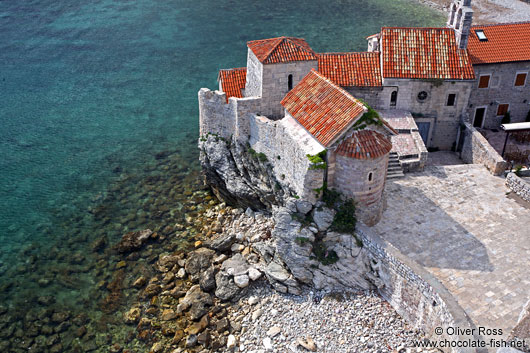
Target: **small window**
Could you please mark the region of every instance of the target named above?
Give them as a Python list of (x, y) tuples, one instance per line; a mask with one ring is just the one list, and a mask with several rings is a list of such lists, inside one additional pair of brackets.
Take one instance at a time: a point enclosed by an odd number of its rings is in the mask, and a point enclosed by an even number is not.
[(288, 91), (292, 90), (293, 86), (293, 76), (291, 73), (288, 77)]
[(447, 100), (447, 104), (445, 105), (450, 106), (454, 106), (455, 104), (456, 98), (456, 94), (449, 94)]
[(527, 75), (527, 73), (519, 73), (516, 75), (515, 84), (513, 85), (518, 86), (525, 86)]
[(475, 30), (475, 32), (477, 36), (480, 41), (486, 41), (488, 40), (483, 30)]
[(368, 181), (371, 182), (373, 178), (373, 174), (371, 171), (368, 175)]
[(484, 75), (479, 77), (479, 83), (478, 88), (488, 88), (489, 86), (490, 79), (490, 75)]
[(390, 106), (396, 106), (397, 100), (397, 96), (398, 92), (397, 91), (393, 91), (391, 94), (390, 102)]
[(417, 96), (418, 100), (423, 101), (427, 99), (428, 95), (429, 94), (425, 91), (420, 91), (422, 92), (419, 92)]
[(499, 104), (497, 111), (497, 116), (503, 116), (508, 112), (509, 108), (509, 104)]

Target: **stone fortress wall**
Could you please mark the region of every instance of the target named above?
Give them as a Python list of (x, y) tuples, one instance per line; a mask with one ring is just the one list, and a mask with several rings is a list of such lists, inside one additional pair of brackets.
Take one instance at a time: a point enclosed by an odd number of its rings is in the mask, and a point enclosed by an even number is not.
[(314, 155), (324, 150), (324, 147), (314, 140), (289, 114), (280, 120), (273, 120), (257, 114), (261, 109), (262, 98), (257, 97), (239, 98), (231, 97), (227, 104), (225, 93), (202, 88), (199, 92), (200, 133), (202, 137), (207, 134), (216, 134), (226, 139), (232, 139), (254, 150), (256, 154), (263, 153), (272, 166), (278, 182), (290, 188), (297, 196), (316, 203), (316, 189), (321, 189), (324, 182), (324, 169), (313, 169), (307, 155)]
[[(497, 116), (498, 104), (509, 104), (509, 110), (511, 114), (511, 123), (524, 122), (530, 109), (529, 93), (530, 81), (530, 61), (523, 61), (521, 62), (473, 65), (477, 80), (473, 85), (473, 88), (470, 96), (470, 100), (473, 104), (468, 107), (468, 122), (473, 125), (476, 108), (485, 107), (486, 111), (484, 118), (482, 127), (487, 128), (499, 128), (503, 115)], [(516, 73), (524, 72), (528, 73), (524, 86), (515, 86)], [(481, 75), (490, 75), (489, 88), (478, 88), (479, 80)]]
[(527, 182), (518, 176), (514, 173), (508, 173), (506, 180), (506, 185), (518, 195), (526, 201), (530, 202), (530, 182)]
[(494, 175), (502, 175), (507, 168), (507, 163), (495, 150), (488, 142), (483, 135), (469, 124), (465, 122), (465, 135), (461, 155), (462, 160), (466, 163), (471, 164), (482, 164)]
[[(409, 322), (413, 327), (422, 329), (432, 341), (457, 341), (462, 342), (470, 340), (477, 341), (482, 338), (477, 335), (466, 336), (462, 335), (448, 335), (447, 329), (458, 327), (463, 330), (475, 328), (474, 333), (478, 332), (471, 320), (444, 286), (428, 272), (385, 240), (380, 237), (365, 225), (359, 224), (355, 232), (363, 242), (363, 247), (370, 255), (374, 264), (372, 268), (377, 271), (381, 282), (378, 291), (392, 306), (395, 310)], [(474, 348), (455, 348), (445, 348), (443, 352), (462, 353), (480, 352)], [(443, 329), (441, 334), (436, 330)]]

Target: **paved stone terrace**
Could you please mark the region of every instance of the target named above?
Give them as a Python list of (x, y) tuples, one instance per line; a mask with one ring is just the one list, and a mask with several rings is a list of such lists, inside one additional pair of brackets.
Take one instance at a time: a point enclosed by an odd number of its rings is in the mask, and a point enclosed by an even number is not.
[(381, 221), (373, 229), (399, 249), (435, 275), (455, 297), (461, 306), (478, 326), (503, 329), (505, 336), (513, 329), (522, 310), (530, 295), (530, 207), (516, 197), (506, 194), (509, 190), (504, 184), (504, 178), (491, 176), (482, 165), (456, 165), (452, 166), (431, 166), (421, 173), (407, 174), (405, 178), (388, 182), (386, 188), (388, 206)]

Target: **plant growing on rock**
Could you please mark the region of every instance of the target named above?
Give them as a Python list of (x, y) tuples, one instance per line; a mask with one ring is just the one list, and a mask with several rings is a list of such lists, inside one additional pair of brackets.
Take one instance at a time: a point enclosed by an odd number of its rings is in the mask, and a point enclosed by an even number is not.
[(337, 253), (333, 250), (331, 250), (327, 249), (326, 245), (320, 240), (318, 240), (313, 243), (313, 247), (312, 250), (315, 257), (318, 261), (324, 265), (330, 265), (336, 263), (339, 259)]
[(354, 233), (357, 220), (355, 214), (356, 207), (354, 201), (351, 199), (346, 199), (338, 208), (331, 226), (331, 229), (338, 232), (347, 233)]

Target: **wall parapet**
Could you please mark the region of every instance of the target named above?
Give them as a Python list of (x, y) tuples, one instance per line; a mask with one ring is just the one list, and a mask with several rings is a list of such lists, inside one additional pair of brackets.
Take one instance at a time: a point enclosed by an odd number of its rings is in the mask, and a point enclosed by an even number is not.
[(488, 142), (482, 134), (468, 123), (464, 123), (465, 127), (465, 137), (461, 155), (463, 161), (470, 164), (483, 164), (490, 172), (490, 173), (497, 176), (502, 175), (509, 165)]
[[(380, 294), (393, 306), (396, 311), (415, 327), (423, 330), (431, 340), (440, 342), (445, 340), (462, 342), (477, 341), (482, 338), (477, 334), (467, 335), (449, 335), (447, 328), (475, 329), (469, 332), (478, 333), (476, 327), (448, 290), (431, 274), (414, 261), (402, 253), (390, 243), (380, 237), (363, 224), (357, 224), (356, 233), (361, 239), (365, 248), (377, 263), (373, 267), (377, 270), (384, 285), (379, 288)], [(478, 353), (487, 352), (476, 348), (468, 348), (454, 347), (446, 350), (446, 352), (457, 353)], [(442, 334), (440, 335), (438, 331), (441, 326)]]
[(509, 172), (506, 178), (506, 184), (509, 188), (526, 201), (530, 203), (530, 184), (519, 177), (515, 173)]

